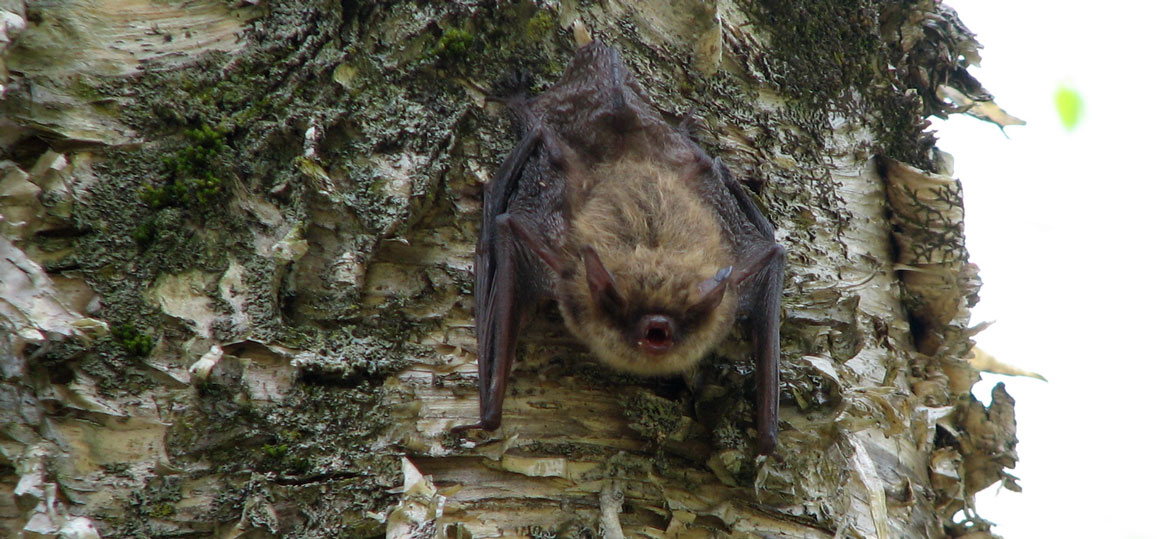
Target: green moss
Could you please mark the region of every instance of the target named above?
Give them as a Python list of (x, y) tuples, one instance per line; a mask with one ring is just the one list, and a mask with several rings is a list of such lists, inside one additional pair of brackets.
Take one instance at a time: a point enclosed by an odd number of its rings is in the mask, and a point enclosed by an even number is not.
[(132, 230), (131, 237), (140, 248), (145, 248), (155, 241), (157, 234), (157, 229), (155, 220), (149, 218), (138, 225)]
[(119, 345), (130, 355), (136, 357), (142, 357), (147, 355), (153, 347), (153, 339), (148, 335), (142, 333), (135, 327), (131, 324), (122, 324), (112, 328), (111, 334)]
[(279, 437), (284, 440), (287, 440), (291, 442), (295, 442), (303, 438), (303, 433), (297, 430), (291, 429), (285, 429), (280, 432)]
[(267, 95), (254, 102), (249, 102), (248, 106), (242, 110), (232, 115), (232, 121), (236, 124), (247, 124), (255, 121), (269, 114), (273, 114), (273, 101), (272, 96)]
[(528, 41), (535, 42), (545, 38), (556, 28), (556, 21), (554, 16), (550, 11), (540, 10), (532, 17), (526, 21), (525, 30), (525, 37)]
[(173, 504), (167, 503), (159, 503), (161, 504), (152, 505), (148, 514), (152, 518), (167, 518), (175, 515), (175, 508)]
[(149, 183), (145, 184), (140, 191), (140, 198), (154, 209), (171, 206), (205, 207), (218, 200), (223, 188), (223, 181), (215, 171), (217, 163), (227, 146), (224, 140), (225, 134), (206, 125), (185, 132), (188, 144), (171, 155), (161, 158), (166, 178), (161, 184)]
[[(433, 90), (433, 97), (461, 91), (459, 86), (447, 87), (457, 76), (492, 81), (505, 87), (493, 89), (507, 94), (527, 90), (537, 91), (546, 86), (560, 75), (565, 65), (566, 56), (562, 54), (551, 54), (551, 39), (558, 29), (557, 15), (549, 10), (537, 8), (533, 3), (524, 2), (505, 5), (490, 11), (468, 12), (454, 8), (449, 16), (436, 18), (443, 22), (442, 29), (416, 36), (421, 53), (410, 66), (424, 71), (412, 73), (413, 86), (419, 86), (421, 79), (435, 78), (425, 85)], [(534, 74), (534, 88), (519, 88), (517, 73)]]
[(433, 47), (426, 53), (427, 57), (435, 58), (442, 63), (455, 63), (462, 60), (475, 43), (474, 37), (472, 33), (461, 28), (453, 27), (447, 27)]
[[(287, 475), (296, 476), (304, 474), (311, 470), (313, 466), (312, 460), (308, 457), (297, 455), (291, 452), (293, 446), (289, 443), (283, 442), (282, 443), (266, 444), (261, 447), (262, 458), (257, 466), (263, 470), (270, 470), (280, 472)], [(264, 418), (256, 418), (262, 420)]]
[(261, 448), (266, 457), (279, 460), (283, 458), (288, 453), (289, 449), (288, 444), (279, 444), (275, 445), (271, 444), (266, 444)]

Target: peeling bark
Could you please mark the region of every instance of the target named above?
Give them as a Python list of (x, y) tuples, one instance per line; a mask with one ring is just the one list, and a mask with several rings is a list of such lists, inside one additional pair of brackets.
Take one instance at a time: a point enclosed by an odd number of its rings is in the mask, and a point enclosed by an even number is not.
[[(993, 103), (967, 71), (980, 47), (950, 9), (930, 1), (421, 3), (169, 3), (97, 0), (62, 4), (0, 4), (0, 532), (29, 536), (588, 537), (981, 537), (990, 527), (973, 509), (973, 493), (997, 482), (1015, 489), (1013, 400), (999, 385), (988, 408), (973, 398), (969, 315), (980, 283), (965, 250), (961, 186), (923, 120)], [(506, 111), (485, 97), (540, 90), (555, 81), (574, 49), (574, 33), (588, 32), (615, 45), (670, 120), (693, 115), (698, 142), (750, 182), (790, 253), (784, 305), (780, 455), (774, 459), (753, 456), (753, 371), (745, 338), (734, 335), (689, 379), (642, 379), (608, 371), (568, 338), (554, 309), (544, 309), (525, 330), (500, 431), (463, 439), (448, 430), (477, 416), (471, 274), (482, 187), (513, 143)]]

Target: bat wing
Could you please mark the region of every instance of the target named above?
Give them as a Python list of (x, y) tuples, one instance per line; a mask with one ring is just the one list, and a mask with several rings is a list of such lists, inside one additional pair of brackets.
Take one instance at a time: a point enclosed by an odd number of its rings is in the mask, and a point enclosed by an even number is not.
[[(456, 427), (456, 431), (478, 428), (493, 430), (500, 426), (505, 388), (515, 353), (521, 310), (535, 295), (531, 285), (539, 258), (554, 269), (558, 262), (548, 239), (551, 230), (557, 235), (559, 219), (554, 218), (560, 207), (565, 164), (560, 136), (602, 127), (596, 116), (601, 101), (621, 94), (630, 77), (613, 50), (596, 42), (579, 50), (558, 84), (531, 101), (515, 100), (507, 102), (518, 116), (526, 133), (502, 164), (485, 190), (481, 231), (474, 262), (475, 284), (475, 309), (480, 401), (480, 417), (478, 423)], [(545, 239), (534, 233), (536, 227), (546, 232)], [(519, 278), (528, 282), (519, 288)]]
[(742, 236), (750, 236), (738, 267), (743, 274), (733, 278), (745, 280), (741, 290), (741, 303), (746, 313), (753, 342), (756, 373), (756, 402), (757, 448), (758, 454), (770, 454), (774, 451), (778, 430), (779, 382), (778, 378), (780, 349), (781, 298), (785, 268), (785, 249), (774, 241), (774, 228), (745, 190), (720, 160), (715, 160), (717, 171), (722, 183), (736, 203), (738, 214), (754, 231)]
[[(493, 430), (500, 425), (505, 391), (516, 348), (522, 313), (530, 303), (544, 292), (545, 265), (556, 270), (560, 262), (547, 235), (560, 233), (554, 217), (558, 210), (563, 182), (561, 144), (529, 104), (513, 103), (528, 130), (503, 163), (484, 191), (482, 226), (474, 260), (475, 286), (475, 307), (480, 403), (480, 420), (474, 424), (457, 427), (456, 431), (478, 428)], [(539, 226), (546, 231), (546, 236), (539, 236), (535, 231)]]
[(480, 416), (479, 423), (457, 427), (457, 431), (475, 428), (494, 429), (500, 425), (504, 390), (515, 347), (519, 322), (518, 297), (516, 284), (518, 269), (517, 253), (512, 240), (511, 218), (508, 212), (508, 202), (516, 190), (527, 163), (535, 153), (540, 135), (539, 130), (531, 129), (511, 152), (486, 188), (484, 195), (481, 233), (477, 246), (474, 263), (475, 283), (474, 287), (479, 387)]

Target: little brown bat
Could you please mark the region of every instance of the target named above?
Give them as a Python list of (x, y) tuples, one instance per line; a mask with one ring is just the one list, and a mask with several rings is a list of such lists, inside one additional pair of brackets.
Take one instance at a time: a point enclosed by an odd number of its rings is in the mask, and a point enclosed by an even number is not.
[(693, 143), (686, 129), (668, 125), (614, 49), (595, 41), (579, 49), (559, 82), (536, 98), (511, 100), (525, 134), (486, 187), (481, 233), (475, 257), (476, 332), (479, 369), (480, 421), (457, 429), (496, 429), (500, 425), (506, 385), (515, 353), (522, 311), (544, 298), (555, 297), (567, 328), (607, 365), (619, 370), (646, 375), (677, 374), (693, 366), (727, 335), (736, 317), (748, 319), (756, 359), (757, 451), (763, 454), (773, 452), (777, 431), (780, 302), (783, 284), (785, 249), (774, 241), (774, 229), (726, 167)]

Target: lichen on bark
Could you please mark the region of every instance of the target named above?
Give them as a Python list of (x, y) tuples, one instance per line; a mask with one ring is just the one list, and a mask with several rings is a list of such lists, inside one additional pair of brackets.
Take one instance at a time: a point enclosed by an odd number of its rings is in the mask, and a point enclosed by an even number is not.
[[(963, 360), (971, 345), (968, 315), (978, 282), (964, 250), (959, 186), (924, 126), (926, 116), (954, 112), (936, 93), (944, 85), (978, 100), (989, 97), (964, 69), (977, 58), (975, 40), (947, 7), (931, 2), (690, 2), (671, 8), (634, 2), (262, 3), (196, 2), (150, 5), (155, 22), (79, 5), (37, 5), (13, 11), (0, 44), (3, 125), (0, 200), (5, 309), (0, 310), (0, 398), (5, 426), (0, 436), (0, 494), (17, 502), (0, 515), (0, 530), (47, 535), (93, 529), (105, 536), (208, 535), (376, 536), (391, 530), (438, 531), (449, 536), (591, 536), (603, 519), (633, 535), (940, 536), (989, 531), (972, 510), (972, 493), (996, 481), (1013, 486), (1013, 401), (1000, 389), (988, 410), (968, 394), (977, 374)], [(675, 122), (692, 113), (699, 142), (729, 165), (759, 197), (791, 253), (784, 305), (780, 456), (762, 461), (751, 454), (753, 370), (744, 336), (736, 334), (687, 378), (645, 379), (609, 372), (567, 338), (554, 309), (541, 309), (525, 330), (501, 431), (469, 438), (448, 431), (476, 415), (471, 263), (483, 185), (514, 142), (505, 109), (485, 98), (537, 92), (556, 81), (582, 30), (616, 45), (666, 116)], [(932, 188), (957, 195), (930, 217), (907, 209), (931, 205)], [(956, 248), (913, 257), (911, 248), (937, 241)]]

